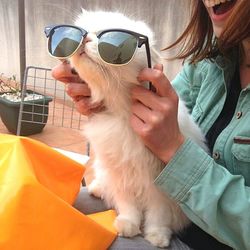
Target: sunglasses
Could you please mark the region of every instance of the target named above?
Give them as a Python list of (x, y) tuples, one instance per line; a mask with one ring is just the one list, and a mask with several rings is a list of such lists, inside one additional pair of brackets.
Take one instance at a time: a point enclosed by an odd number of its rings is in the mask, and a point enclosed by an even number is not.
[[(105, 62), (109, 64), (116, 65), (124, 65), (129, 63), (133, 58), (136, 52), (137, 48), (139, 48), (144, 44), (146, 48), (148, 66), (151, 67), (151, 59), (148, 40), (147, 36), (129, 30), (119, 29), (107, 29), (97, 33), (98, 43), (98, 52), (101, 59)], [(68, 25), (56, 25), (54, 26), (49, 26), (45, 28), (45, 33), (48, 40), (48, 50), (51, 56), (55, 57), (59, 59), (66, 59), (74, 55), (77, 51), (86, 37), (88, 33), (87, 31), (79, 27)]]
[[(143, 45), (145, 45), (147, 58), (147, 63), (149, 68), (151, 68), (151, 58), (149, 46), (148, 37), (144, 35), (128, 30), (121, 29), (107, 29), (97, 33), (98, 43), (98, 53), (100, 57), (105, 63), (113, 65), (125, 65), (129, 63), (133, 58), (136, 52), (137, 48), (139, 48)], [(48, 50), (50, 55), (58, 59), (66, 59), (74, 55), (78, 50), (89, 32), (79, 27), (70, 25), (62, 25), (54, 25), (45, 27), (45, 33), (48, 40)]]

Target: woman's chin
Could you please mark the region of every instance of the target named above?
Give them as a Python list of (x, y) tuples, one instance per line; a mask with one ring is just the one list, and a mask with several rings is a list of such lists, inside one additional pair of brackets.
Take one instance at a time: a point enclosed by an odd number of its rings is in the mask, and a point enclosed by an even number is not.
[(219, 38), (223, 30), (223, 27), (221, 27), (217, 25), (213, 25), (213, 27), (214, 33), (217, 38)]

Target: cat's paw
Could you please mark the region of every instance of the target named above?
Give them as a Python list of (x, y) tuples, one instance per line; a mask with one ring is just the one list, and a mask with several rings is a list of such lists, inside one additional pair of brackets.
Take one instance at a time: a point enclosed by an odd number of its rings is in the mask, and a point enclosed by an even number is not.
[(157, 247), (164, 248), (169, 246), (171, 238), (171, 233), (170, 231), (166, 232), (166, 230), (161, 231), (161, 229), (157, 230), (153, 230), (149, 232), (147, 232), (144, 236), (144, 238), (150, 242), (153, 245)]
[(93, 180), (88, 186), (87, 188), (89, 193), (90, 194), (98, 198), (102, 198), (101, 199), (103, 198), (102, 192), (102, 188), (99, 182), (95, 180)]
[(117, 231), (119, 236), (128, 237), (132, 237), (142, 233), (141, 232), (139, 226), (134, 223), (127, 218), (121, 216), (117, 216), (115, 220), (114, 225)]

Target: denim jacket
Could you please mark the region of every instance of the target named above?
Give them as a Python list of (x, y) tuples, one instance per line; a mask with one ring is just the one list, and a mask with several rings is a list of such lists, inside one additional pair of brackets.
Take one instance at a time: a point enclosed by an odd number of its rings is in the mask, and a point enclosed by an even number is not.
[[(187, 138), (185, 142), (154, 182), (179, 203), (186, 215), (198, 226), (223, 243), (237, 250), (250, 250), (250, 82), (248, 86), (242, 90), (240, 94), (234, 116), (231, 121), (218, 137), (215, 143), (212, 156), (209, 155), (191, 140)], [(173, 81), (173, 85), (179, 95), (185, 102), (195, 120), (201, 128), (204, 134), (206, 134), (219, 115), (223, 107), (226, 97), (227, 87), (227, 83), (232, 79), (237, 59), (231, 60), (218, 56), (214, 62), (207, 60), (203, 60), (195, 65), (185, 64), (182, 70)]]

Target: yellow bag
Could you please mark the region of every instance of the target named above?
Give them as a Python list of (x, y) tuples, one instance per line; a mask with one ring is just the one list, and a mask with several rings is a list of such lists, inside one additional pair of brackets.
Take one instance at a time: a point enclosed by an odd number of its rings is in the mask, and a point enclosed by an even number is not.
[(84, 171), (83, 166), (41, 143), (29, 138), (0, 134), (0, 250), (98, 250), (107, 249), (115, 238), (116, 233), (112, 225), (116, 214), (112, 210), (88, 216), (81, 213), (71, 206), (73, 203), (79, 191)]

